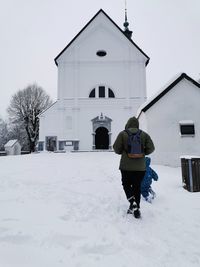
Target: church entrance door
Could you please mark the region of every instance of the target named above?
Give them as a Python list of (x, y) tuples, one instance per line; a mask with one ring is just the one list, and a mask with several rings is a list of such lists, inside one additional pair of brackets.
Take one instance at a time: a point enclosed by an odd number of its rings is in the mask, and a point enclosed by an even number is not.
[(96, 117), (90, 121), (92, 121), (92, 126), (93, 130), (92, 134), (93, 138), (92, 149), (103, 149), (107, 150), (112, 148), (111, 143), (111, 125), (112, 119), (111, 119), (108, 117), (103, 115), (103, 113), (101, 113), (101, 115)]
[(98, 149), (109, 149), (109, 139), (108, 130), (104, 127), (99, 127), (98, 129), (97, 127), (95, 134), (96, 132), (95, 139), (95, 148)]

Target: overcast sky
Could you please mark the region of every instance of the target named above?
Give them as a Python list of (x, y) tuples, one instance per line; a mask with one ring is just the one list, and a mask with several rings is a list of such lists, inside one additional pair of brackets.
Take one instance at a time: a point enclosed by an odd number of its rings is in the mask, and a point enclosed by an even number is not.
[[(56, 100), (57, 90), (57, 68), (53, 60), (60, 52), (96, 13), (101, 7), (122, 29), (124, 20), (124, 0), (13, 0), (0, 0), (0, 113), (0, 117), (6, 118), (6, 109), (9, 104), (12, 95), (20, 89), (24, 88), (29, 84), (34, 82), (43, 87), (53, 100)], [(127, 0), (129, 28), (133, 31), (133, 41), (150, 57), (150, 61), (147, 67), (147, 93), (150, 97), (159, 90), (178, 73), (185, 72), (194, 79), (200, 79), (200, 0)]]

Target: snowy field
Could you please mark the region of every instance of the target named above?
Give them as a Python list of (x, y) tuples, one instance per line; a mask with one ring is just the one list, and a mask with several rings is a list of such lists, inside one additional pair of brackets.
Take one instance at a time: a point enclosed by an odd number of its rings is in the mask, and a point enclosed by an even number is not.
[(152, 205), (142, 200), (141, 205), (142, 219), (138, 220), (131, 215), (126, 215), (128, 204), (122, 189), (120, 175), (118, 167), (120, 157), (111, 152), (84, 152), (80, 153), (68, 153), (64, 154), (46, 153), (18, 156), (0, 157), (0, 267), (7, 267), (135, 267), (200, 267), (200, 193), (190, 193), (183, 189), (180, 168), (171, 168), (164, 166), (152, 166), (159, 175), (159, 181), (152, 184), (157, 196)]

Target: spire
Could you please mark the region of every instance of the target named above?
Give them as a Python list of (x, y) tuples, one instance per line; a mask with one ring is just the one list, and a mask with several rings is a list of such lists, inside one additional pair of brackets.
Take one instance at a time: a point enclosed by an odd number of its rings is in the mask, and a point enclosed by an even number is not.
[(129, 25), (127, 18), (127, 4), (126, 0), (125, 1), (125, 21), (123, 25), (124, 27), (124, 32), (127, 37), (131, 39), (132, 35), (132, 31), (130, 31), (128, 27)]

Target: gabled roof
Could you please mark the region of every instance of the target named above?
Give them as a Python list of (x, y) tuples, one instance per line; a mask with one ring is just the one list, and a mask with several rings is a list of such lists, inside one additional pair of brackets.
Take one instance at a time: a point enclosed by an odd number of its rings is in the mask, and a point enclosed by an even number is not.
[(140, 116), (141, 112), (145, 112), (152, 106), (161, 98), (166, 94), (173, 88), (182, 80), (185, 79), (192, 83), (196, 86), (200, 88), (200, 84), (196, 81), (194, 80), (185, 73), (183, 73), (168, 86), (158, 94), (149, 101), (148, 101), (141, 106), (140, 112), (138, 117)]
[(3, 146), (6, 147), (10, 147), (15, 146), (13, 145), (19, 141), (16, 139), (12, 140), (10, 140)]
[(54, 102), (48, 107), (39, 114), (39, 117), (49, 109), (58, 102), (56, 101)]
[(100, 13), (103, 13), (114, 25), (125, 37), (126, 38), (147, 58), (146, 63), (146, 67), (149, 62), (150, 58), (142, 51), (143, 50), (139, 48), (131, 39), (127, 37), (122, 29), (107, 15), (103, 9), (100, 9), (92, 18), (82, 29), (71, 41), (57, 56), (54, 60), (56, 65), (58, 66), (57, 59), (58, 61), (58, 59), (63, 53), (75, 40), (88, 26)]

